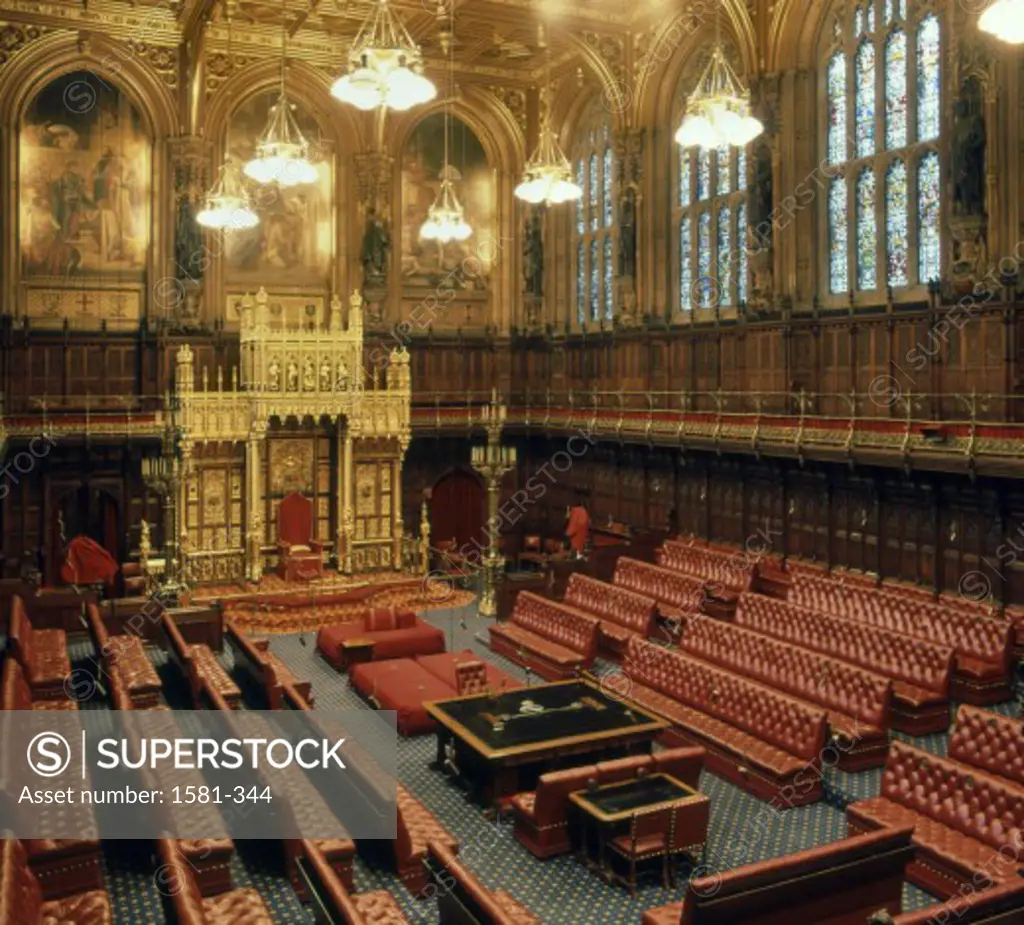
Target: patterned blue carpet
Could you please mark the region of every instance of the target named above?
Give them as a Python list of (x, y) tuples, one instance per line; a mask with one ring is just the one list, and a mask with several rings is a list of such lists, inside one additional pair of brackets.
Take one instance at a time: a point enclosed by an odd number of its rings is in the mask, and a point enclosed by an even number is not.
[[(608, 885), (569, 856), (539, 862), (513, 838), (510, 824), (490, 822), (447, 777), (429, 767), (435, 752), (434, 736), (399, 740), (399, 771), (402, 781), (458, 837), (464, 861), (488, 887), (507, 889), (547, 925), (637, 923), (644, 910), (682, 897), (687, 871), (682, 865), (675, 890), (663, 890), (655, 877), (642, 882), (635, 900), (622, 888)], [(815, 805), (779, 812), (708, 772), (702, 776), (701, 789), (711, 797), (712, 811), (706, 861), (711, 870), (723, 870), (845, 837), (844, 805), (878, 793), (881, 770), (850, 774), (832, 770), (826, 774), (827, 799)], [(151, 874), (153, 866), (149, 844), (123, 843), (105, 846), (105, 872), (118, 924), (165, 922)], [(345, 679), (315, 653), (313, 633), (271, 637), (271, 648), (300, 677), (311, 679), (319, 708), (367, 708)], [(257, 888), (280, 923), (313, 922), (272, 860), (260, 856), (258, 843), (240, 843), (232, 869), (235, 885)], [(514, 675), (522, 677), (522, 670), (486, 648), (486, 621), (477, 617), (474, 604), (457, 610), (432, 612), (428, 619), (447, 633), (449, 650), (468, 648)], [(390, 872), (373, 868), (357, 857), (354, 874), (357, 893), (385, 887), (394, 894), (411, 922), (437, 923), (436, 906), (416, 900)], [(911, 910), (935, 903), (935, 898), (907, 884), (904, 889), (904, 909)], [(898, 736), (937, 754), (945, 754), (948, 735), (935, 735), (914, 739)], [(154, 662), (168, 682), (174, 673), (159, 650), (149, 649)], [(87, 665), (92, 649), (84, 642), (73, 647), (75, 663)], [(167, 687), (168, 705), (185, 708), (180, 691)], [(229, 650), (221, 658), (229, 672), (234, 667)], [(102, 692), (88, 706), (106, 708)], [(1010, 713), (1012, 702), (1001, 708)]]

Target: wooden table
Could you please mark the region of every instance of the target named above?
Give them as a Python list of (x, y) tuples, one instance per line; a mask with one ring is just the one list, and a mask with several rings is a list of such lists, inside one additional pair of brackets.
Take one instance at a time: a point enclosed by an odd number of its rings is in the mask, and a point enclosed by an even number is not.
[(474, 797), (485, 806), (495, 806), (503, 797), (534, 788), (541, 773), (563, 767), (573, 767), (632, 754), (649, 753), (653, 740), (669, 725), (663, 720), (607, 692), (588, 680), (572, 680), (507, 691), (497, 695), (480, 694), (426, 703), (424, 708), (437, 722), (437, 765), (467, 783)]
[[(689, 846), (695, 860), (700, 856), (707, 838), (710, 804), (709, 797), (668, 774), (656, 773), (624, 781), (616, 782), (570, 793), (569, 798), (578, 811), (579, 839), (579, 854), (583, 862), (589, 866), (595, 864), (602, 876), (608, 877), (609, 870), (606, 860), (606, 845), (619, 834), (628, 834), (634, 813), (654, 810), (660, 806), (681, 806), (676, 819), (677, 843)], [(597, 858), (593, 858), (595, 846)]]
[(341, 649), (345, 670), (355, 664), (372, 661), (375, 643), (373, 639), (362, 637), (354, 637), (341, 642)]

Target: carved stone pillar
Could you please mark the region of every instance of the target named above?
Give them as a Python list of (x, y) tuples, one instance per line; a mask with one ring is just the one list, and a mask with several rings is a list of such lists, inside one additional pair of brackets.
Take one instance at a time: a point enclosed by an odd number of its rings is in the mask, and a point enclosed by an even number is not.
[[(646, 135), (644, 128), (630, 128), (618, 132), (613, 139), (617, 170), (618, 213), (616, 217), (618, 229), (618, 301), (616, 322), (623, 326), (634, 326), (649, 310), (644, 289), (644, 275), (638, 272), (641, 262), (641, 232), (644, 209), (643, 183), (644, 179), (643, 160)], [(641, 299), (645, 302), (643, 310), (640, 309)]]
[(173, 248), (169, 277), (174, 283), (156, 287), (154, 304), (159, 321), (175, 331), (196, 330), (202, 321), (203, 310), (202, 301), (204, 277), (212, 262), (212, 256), (205, 244), (202, 231), (195, 219), (206, 192), (210, 187), (212, 174), (210, 143), (202, 137), (187, 135), (168, 139), (170, 174), (173, 186), (173, 200), (171, 237)]

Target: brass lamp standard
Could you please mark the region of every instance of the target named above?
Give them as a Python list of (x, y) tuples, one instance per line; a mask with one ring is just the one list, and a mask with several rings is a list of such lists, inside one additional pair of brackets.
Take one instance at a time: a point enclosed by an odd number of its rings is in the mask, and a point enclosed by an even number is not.
[(172, 431), (165, 435), (163, 452), (159, 456), (142, 458), (142, 478), (149, 489), (163, 497), (164, 560), (163, 573), (155, 596), (166, 606), (177, 606), (189, 589), (184, 579), (178, 540), (179, 529), (178, 498), (181, 481), (181, 462), (175, 449), (177, 435)]
[(499, 533), (497, 529), (501, 478), (515, 467), (517, 458), (515, 446), (501, 446), (501, 435), (507, 413), (506, 407), (498, 401), (495, 389), (490, 402), (482, 408), (480, 421), (487, 433), (487, 444), (472, 446), (471, 465), (483, 477), (487, 485), (489, 541), (487, 553), (483, 563), (484, 577), (484, 587), (479, 606), (479, 614), (483, 617), (497, 617), (496, 585), (506, 562), (499, 552)]

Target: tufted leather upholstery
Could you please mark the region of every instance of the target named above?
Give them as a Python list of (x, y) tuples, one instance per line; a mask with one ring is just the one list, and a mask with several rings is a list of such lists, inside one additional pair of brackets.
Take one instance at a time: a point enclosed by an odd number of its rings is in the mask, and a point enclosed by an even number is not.
[(15, 656), (23, 667), (27, 681), (36, 699), (66, 699), (64, 684), (71, 671), (66, 645), (66, 636), (63, 630), (34, 630), (28, 618), (22, 599), (16, 595), (11, 598), (11, 611), (9, 627), (9, 641)]
[(353, 896), (351, 870), (347, 878), (341, 876), (321, 849), (319, 841), (302, 840), (297, 846), (307, 865), (313, 882), (321, 899), (326, 904), (331, 915), (329, 921), (344, 922), (350, 925), (407, 925), (408, 920), (402, 913), (393, 896), (387, 890), (379, 890)]
[(948, 688), (954, 653), (950, 648), (838, 617), (830, 617), (787, 602), (752, 594), (743, 594), (740, 599), (735, 618), (736, 624), (765, 635), (842, 659), (892, 679), (894, 683), (891, 721), (893, 728), (915, 735), (947, 730), (949, 723)]
[(930, 906), (911, 913), (896, 916), (893, 920), (893, 925), (967, 925), (971, 923), (987, 923), (991, 925), (1015, 925), (1019, 922), (1024, 922), (1024, 880), (1019, 878), (988, 889), (977, 891), (971, 885), (946, 903), (939, 906)]
[(899, 742), (893, 742), (883, 775), (880, 796), (847, 806), (848, 824), (859, 832), (895, 825), (913, 825), (917, 858), (908, 871), (908, 879), (942, 898), (954, 894), (959, 884), (977, 875), (978, 883), (997, 883), (1016, 877), (1018, 869), (1024, 867), (1024, 858), (1016, 859), (1024, 844), (1024, 791), (983, 772)]
[(613, 580), (614, 584), (655, 599), (663, 615), (667, 615), (667, 611), (691, 614), (698, 612), (705, 597), (705, 582), (700, 579), (669, 569), (627, 557), (618, 557)]
[(718, 590), (749, 591), (756, 572), (757, 558), (742, 551), (725, 552), (697, 546), (679, 540), (667, 540), (657, 552), (656, 561), (660, 565), (709, 582)]
[(488, 675), (486, 667), (483, 662), (472, 660), (457, 662), (454, 669), (457, 683), (457, 694), (461, 696), (485, 692), (488, 687)]
[(254, 685), (262, 691), (270, 709), (281, 709), (283, 701), (283, 684), (291, 684), (308, 701), (313, 702), (311, 682), (298, 679), (283, 661), (269, 650), (269, 640), (251, 638), (232, 621), (228, 620), (225, 627), (225, 636), (234, 654), (235, 667), (248, 674)]
[[(816, 801), (822, 793), (820, 774), (815, 769), (822, 757), (827, 724), (824, 712), (755, 682), (692, 657), (633, 637), (628, 644), (623, 666), (632, 683), (631, 697), (673, 722), (683, 740), (707, 746), (711, 767), (760, 797), (770, 798), (786, 788), (786, 800), (795, 805)], [(800, 793), (790, 785), (800, 775)]]
[(7, 710), (74, 710), (78, 708), (77, 701), (69, 699), (35, 700), (25, 679), (24, 672), (18, 661), (12, 656), (7, 656), (3, 661), (3, 675), (0, 699), (0, 709)]
[(491, 649), (520, 664), (528, 665), (548, 680), (560, 680), (574, 676), (576, 669), (590, 667), (596, 658), (599, 620), (573, 607), (546, 599), (528, 591), (520, 591), (517, 596), (510, 621), (493, 624), (489, 627)]
[(646, 638), (651, 635), (654, 628), (658, 604), (654, 599), (615, 585), (609, 584), (575, 571), (569, 578), (564, 600), (568, 604), (601, 618), (599, 642), (612, 654), (620, 655), (630, 634), (636, 633)]
[(1021, 721), (988, 711), (965, 705), (960, 707), (948, 749), (948, 758), (982, 769), (989, 773), (1006, 779), (1024, 790), (1024, 736), (1021, 732)]
[(808, 575), (795, 577), (790, 593), (790, 600), (817, 611), (854, 620), (884, 629), (930, 640), (954, 649), (957, 657), (954, 678), (954, 696), (972, 703), (992, 703), (1010, 697), (1009, 660), (1015, 631), (1009, 621), (1000, 617), (993, 618), (925, 599), (918, 593), (895, 587), (875, 589)]
[(394, 845), (397, 871), (401, 880), (411, 892), (418, 893), (425, 887), (427, 880), (426, 869), (423, 864), (429, 842), (435, 840), (447, 845), (454, 851), (458, 851), (458, 842), (426, 807), (421, 803), (402, 785), (398, 784), (397, 796), (398, 830)]
[(231, 678), (209, 646), (201, 644), (191, 646), (189, 651), (190, 659), (199, 678), (205, 683), (211, 686), (222, 696), (232, 709), (236, 709), (241, 703), (241, 692), (237, 685)]
[(839, 767), (851, 771), (884, 765), (888, 749), (888, 728), (892, 696), (892, 680), (831, 657), (753, 632), (740, 626), (707, 618), (691, 621), (680, 641), (680, 649), (694, 656), (721, 666), (827, 709), (831, 734), (839, 740)]
[[(428, 851), (428, 863), (437, 885), (438, 906), (441, 922), (470, 920), (462, 918), (466, 909), (471, 909), (472, 921), (481, 925), (541, 925), (541, 921), (505, 891), (489, 891), (446, 844), (431, 841)], [(452, 916), (452, 912), (463, 915)]]
[(539, 778), (536, 792), (519, 793), (511, 799), (515, 837), (537, 857), (544, 858), (567, 852), (571, 847), (567, 825), (568, 797), (573, 791), (585, 789), (589, 780), (597, 780), (597, 768), (594, 764), (548, 772)]
[(44, 902), (40, 883), (30, 867), (25, 845), (15, 839), (4, 839), (0, 845), (0, 923), (4, 925), (110, 925), (112, 918), (107, 894), (102, 890), (92, 890)]

